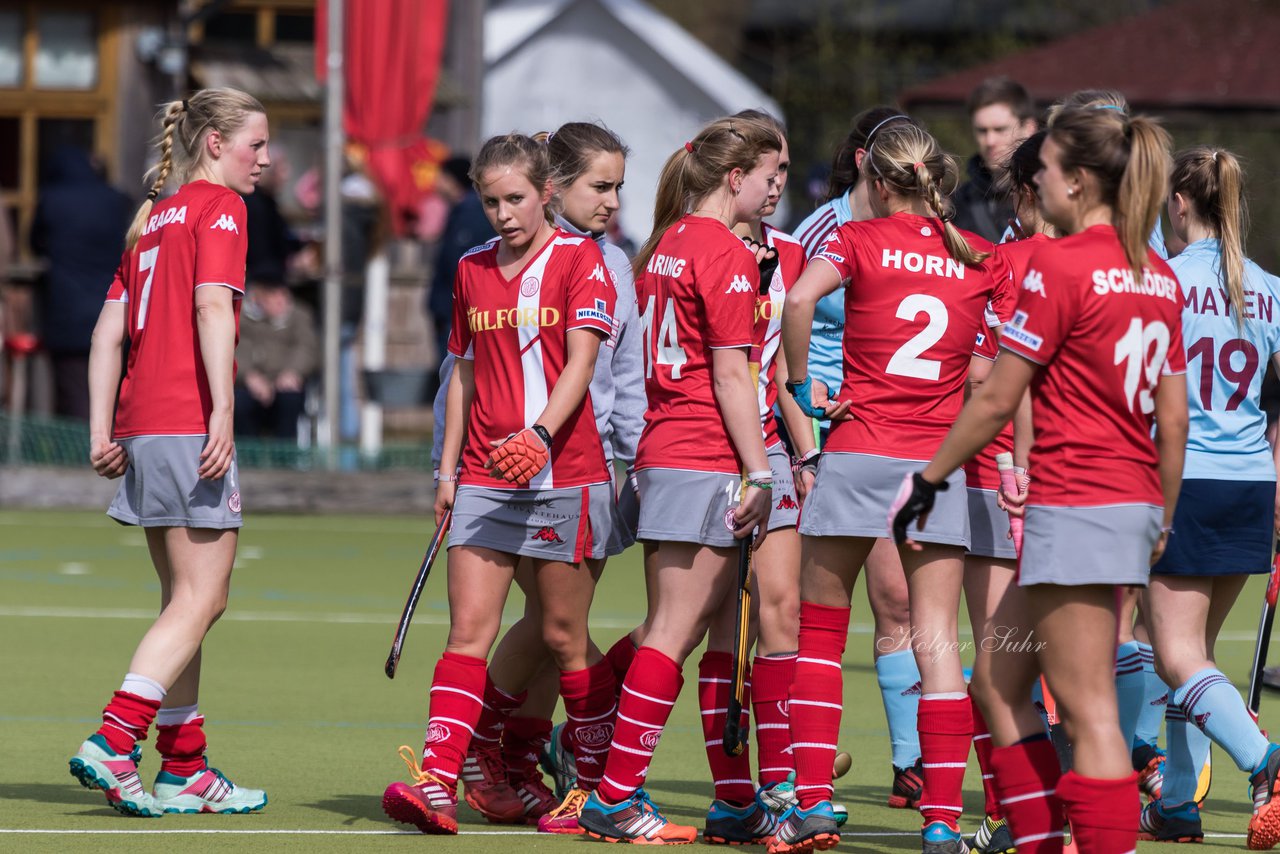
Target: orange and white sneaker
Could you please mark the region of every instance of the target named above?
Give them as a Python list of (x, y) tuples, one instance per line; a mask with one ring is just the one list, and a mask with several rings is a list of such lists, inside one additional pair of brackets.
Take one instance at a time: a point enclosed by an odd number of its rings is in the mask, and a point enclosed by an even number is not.
[(524, 804), (524, 823), (537, 826), (540, 819), (559, 807), (560, 803), (546, 783), (542, 773), (536, 765), (532, 765), (519, 777), (509, 774), (508, 781)]
[(382, 804), (385, 813), (394, 820), (417, 827), (423, 834), (457, 834), (458, 828), (456, 815), (457, 797), (453, 786), (448, 785), (429, 772), (419, 767), (414, 749), (402, 745), (398, 751), (408, 767), (414, 783), (393, 782), (384, 792)]
[(561, 803), (538, 820), (537, 825), (539, 833), (578, 834), (583, 833), (579, 821), (582, 808), (588, 798), (588, 793), (574, 786), (569, 792)]
[(1280, 772), (1280, 746), (1273, 744), (1269, 749), (1259, 769), (1255, 771), (1250, 780), (1254, 803), (1254, 811), (1248, 826), (1247, 845), (1248, 850), (1271, 850), (1280, 840), (1280, 799), (1275, 798)]
[(494, 824), (523, 823), (525, 814), (525, 805), (515, 790), (507, 781), (507, 771), (498, 746), (480, 747), (473, 741), (462, 768), (461, 779), (466, 803)]
[(698, 839), (697, 827), (679, 825), (669, 822), (658, 810), (643, 789), (638, 789), (630, 798), (618, 804), (606, 804), (594, 791), (586, 800), (579, 819), (584, 833), (593, 838), (608, 842), (623, 842), (652, 845), (689, 844)]

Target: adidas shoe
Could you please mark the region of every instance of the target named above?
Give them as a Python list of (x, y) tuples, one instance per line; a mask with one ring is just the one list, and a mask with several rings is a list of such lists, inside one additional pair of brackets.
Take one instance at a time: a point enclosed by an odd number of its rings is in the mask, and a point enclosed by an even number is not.
[(1259, 768), (1251, 775), (1250, 780), (1254, 804), (1254, 811), (1248, 826), (1247, 845), (1248, 850), (1270, 850), (1280, 839), (1280, 800), (1275, 799), (1277, 780), (1280, 775), (1280, 746), (1272, 744)]
[(565, 724), (560, 722), (553, 727), (548, 743), (542, 747), (539, 757), (539, 765), (552, 778), (555, 797), (561, 802), (576, 784), (577, 779), (576, 764), (572, 751), (563, 747), (561, 737)]
[(114, 752), (102, 735), (95, 733), (86, 740), (69, 762), (70, 773), (87, 789), (102, 789), (111, 807), (125, 815), (143, 817), (159, 817), (164, 814), (145, 787), (137, 770), (142, 753), (136, 746), (130, 754), (122, 755)]
[(713, 800), (708, 810), (704, 826), (703, 837), (704, 841), (711, 844), (744, 845), (765, 843), (777, 829), (778, 821), (758, 793), (751, 803), (740, 808), (721, 800)]
[(1140, 815), (1139, 839), (1149, 841), (1183, 843), (1194, 843), (1201, 842), (1204, 836), (1198, 807), (1194, 802), (1188, 803), (1166, 811), (1158, 800), (1144, 806)]
[(506, 769), (499, 746), (480, 746), (473, 740), (463, 765), (461, 777), (465, 802), (491, 822), (502, 824), (524, 822), (525, 804), (512, 786), (508, 783)]
[(587, 800), (588, 793), (576, 787), (571, 789), (563, 801), (537, 821), (538, 832), (543, 833), (570, 834), (579, 834), (583, 832), (579, 821), (583, 806)]
[(780, 818), (798, 802), (794, 786), (794, 772), (789, 776), (787, 781), (760, 787), (757, 791), (756, 798), (768, 808), (776, 817)]
[(268, 801), (265, 791), (238, 786), (225, 777), (219, 770), (206, 765), (205, 769), (189, 777), (182, 777), (161, 770), (155, 781), (154, 798), (157, 805), (164, 813), (186, 813), (245, 814), (262, 810)]
[(516, 792), (524, 805), (524, 820), (526, 824), (537, 825), (540, 819), (558, 807), (560, 802), (556, 800), (552, 791), (547, 787), (542, 773), (535, 765), (528, 768), (522, 776), (516, 777), (508, 774), (508, 782)]
[(424, 834), (457, 834), (458, 828), (456, 816), (457, 796), (453, 786), (448, 785), (418, 765), (415, 752), (407, 746), (401, 746), (399, 752), (408, 767), (414, 782), (410, 784), (396, 782), (387, 787), (383, 795), (382, 806), (385, 813), (394, 820), (415, 826)]
[(922, 759), (918, 758), (912, 766), (907, 768), (893, 767), (894, 777), (891, 792), (887, 802), (889, 807), (903, 809), (917, 809), (923, 792), (923, 770)]
[(970, 849), (978, 854), (1016, 854), (1016, 848), (1007, 821), (1003, 819), (994, 819), (988, 814), (972, 838), (967, 843)]
[(1162, 789), (1165, 752), (1154, 745), (1143, 742), (1139, 742), (1132, 752), (1132, 759), (1135, 770), (1138, 771), (1138, 786), (1141, 792), (1151, 801), (1160, 800)]
[(792, 808), (779, 824), (775, 834), (768, 844), (768, 854), (801, 854), (805, 852), (826, 850), (835, 846), (840, 840), (839, 828), (830, 801), (821, 801), (808, 810), (801, 810), (798, 805)]
[(958, 829), (952, 827), (944, 821), (934, 821), (922, 828), (922, 854), (968, 854), (970, 848)]
[(689, 844), (697, 839), (698, 833), (695, 827), (672, 824), (660, 812), (641, 788), (629, 798), (618, 804), (605, 804), (594, 791), (588, 798), (582, 808), (579, 820), (584, 833), (593, 838), (609, 842), (627, 842), (639, 844)]

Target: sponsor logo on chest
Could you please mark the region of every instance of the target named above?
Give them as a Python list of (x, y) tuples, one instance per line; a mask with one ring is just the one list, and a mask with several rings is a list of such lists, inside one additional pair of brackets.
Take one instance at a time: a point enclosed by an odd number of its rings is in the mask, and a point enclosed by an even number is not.
[(469, 308), (467, 314), (468, 329), (473, 334), (490, 331), (522, 327), (545, 327), (558, 325), (561, 319), (559, 310), (553, 307), (540, 307), (529, 306), (493, 309)]

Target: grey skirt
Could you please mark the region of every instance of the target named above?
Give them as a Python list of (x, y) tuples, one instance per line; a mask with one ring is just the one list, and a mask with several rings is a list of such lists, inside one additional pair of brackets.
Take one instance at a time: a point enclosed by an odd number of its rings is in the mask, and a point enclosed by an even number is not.
[(186, 436), (142, 436), (119, 440), (129, 457), (129, 464), (107, 513), (112, 518), (124, 524), (146, 527), (175, 527), (233, 529), (243, 527), (238, 469), (234, 458), (226, 475), (218, 480), (203, 480), (198, 477), (199, 457), (207, 441), (206, 435)]

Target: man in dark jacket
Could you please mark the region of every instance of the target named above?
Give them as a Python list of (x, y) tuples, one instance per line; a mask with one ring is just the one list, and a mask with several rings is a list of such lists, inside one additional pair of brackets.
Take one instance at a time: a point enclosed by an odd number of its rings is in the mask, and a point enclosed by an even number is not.
[(968, 182), (960, 186), (953, 197), (956, 213), (954, 222), (957, 227), (976, 233), (994, 242), (998, 242), (1014, 214), (1011, 203), (994, 187), (996, 174), (1017, 145), (1037, 130), (1034, 102), (1024, 87), (1009, 77), (998, 77), (985, 80), (970, 95), (967, 108), (978, 150), (967, 162)]
[(495, 233), (486, 216), (481, 202), (468, 175), (471, 164), (469, 158), (458, 156), (449, 159), (442, 166), (437, 181), (437, 191), (451, 206), (438, 246), (438, 252), (426, 301), (426, 309), (434, 325), (439, 363), (443, 363), (451, 330), (453, 286), (459, 260), (468, 250), (494, 237)]
[(122, 255), (133, 206), (128, 197), (110, 186), (94, 167), (88, 152), (78, 147), (62, 146), (52, 152), (43, 175), (30, 237), (33, 252), (48, 262), (39, 295), (41, 345), (50, 355), (54, 375), (56, 414), (86, 420), (89, 416), (87, 372), (91, 333)]

